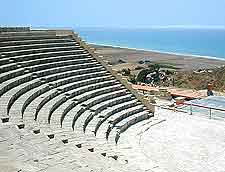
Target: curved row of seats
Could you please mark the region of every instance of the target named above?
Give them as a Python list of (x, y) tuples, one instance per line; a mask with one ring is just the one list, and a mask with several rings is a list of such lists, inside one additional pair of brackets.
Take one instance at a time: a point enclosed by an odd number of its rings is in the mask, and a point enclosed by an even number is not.
[[(111, 149), (105, 144), (111, 132), (119, 123), (126, 121), (119, 129), (119, 133), (124, 132), (128, 128), (136, 123), (150, 118), (152, 114), (145, 110), (144, 106), (121, 84), (86, 50), (76, 40), (72, 35), (59, 36), (52, 32), (31, 31), (27, 32), (0, 34), (0, 84), (1, 82), (0, 90), (1, 102), (6, 111), (4, 118), (8, 116), (12, 122), (17, 123), (27, 121), (21, 126), (35, 126), (40, 128), (36, 131), (46, 133), (54, 133), (60, 138), (61, 136), (64, 144), (68, 143), (68, 137), (70, 143), (77, 142), (81, 143), (85, 140), (86, 144), (98, 146), (100, 151)], [(106, 133), (105, 138), (105, 143), (100, 142), (94, 137), (98, 134)], [(118, 141), (118, 134), (114, 137), (117, 144)], [(102, 129), (110, 123), (108, 129)], [(47, 121), (47, 125), (44, 121)]]

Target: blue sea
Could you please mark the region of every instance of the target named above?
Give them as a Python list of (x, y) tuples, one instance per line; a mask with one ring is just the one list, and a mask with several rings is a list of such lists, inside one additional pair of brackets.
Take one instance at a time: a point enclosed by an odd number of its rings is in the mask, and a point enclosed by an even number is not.
[(109, 45), (139, 49), (152, 50), (156, 51), (173, 53), (180, 54), (201, 56), (212, 57), (216, 57), (225, 60), (225, 29), (203, 29), (197, 28), (193, 29), (189, 28), (167, 28), (135, 29), (122, 29), (100, 28), (76, 28), (75, 31), (79, 33), (84, 40), (90, 43)]

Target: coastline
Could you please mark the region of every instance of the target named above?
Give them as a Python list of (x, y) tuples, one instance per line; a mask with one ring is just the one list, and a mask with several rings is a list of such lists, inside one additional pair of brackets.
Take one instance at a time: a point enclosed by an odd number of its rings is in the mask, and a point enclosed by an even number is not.
[(172, 52), (172, 51), (170, 52), (157, 50), (151, 49), (145, 49), (129, 47), (124, 46), (120, 46), (108, 44), (100, 44), (92, 42), (86, 42), (90, 45), (96, 46), (109, 47), (123, 49), (125, 49), (139, 51), (143, 51), (157, 53), (171, 55), (182, 56), (187, 57), (187, 56), (191, 57), (200, 58), (204, 58), (208, 59), (224, 61), (225, 63), (225, 58), (212, 56), (200, 55), (191, 54), (181, 53)]
[[(185, 71), (189, 71), (201, 69), (210, 69), (217, 68), (223, 66), (225, 66), (225, 59), (223, 59), (216, 57), (204, 56), (174, 53), (172, 52), (164, 52), (152, 50), (141, 49), (126, 47), (116, 46), (104, 44), (100, 44), (92, 43), (88, 42), (88, 44), (94, 48), (97, 55), (99, 55), (103, 56), (103, 59), (108, 61), (112, 63), (114, 69), (129, 68), (134, 68), (140, 65), (139, 62), (144, 60), (148, 60), (155, 63), (161, 63), (170, 64), (176, 66), (180, 70)], [(117, 63), (120, 59), (126, 62), (122, 64)]]

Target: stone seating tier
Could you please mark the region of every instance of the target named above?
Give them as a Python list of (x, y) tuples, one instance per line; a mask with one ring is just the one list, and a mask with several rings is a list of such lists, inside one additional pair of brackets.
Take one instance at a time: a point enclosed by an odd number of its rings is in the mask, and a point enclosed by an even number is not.
[[(25, 167), (30, 167), (36, 171), (75, 171), (79, 171), (83, 172), (92, 171), (100, 172), (105, 171), (142, 171), (138, 165), (128, 163), (122, 149), (116, 146), (123, 132), (127, 131), (129, 127), (133, 126), (137, 123), (148, 119), (154, 115), (145, 109), (149, 105), (141, 105), (142, 99), (117, 75), (102, 61), (86, 43), (79, 38), (79, 36), (71, 31), (63, 30), (32, 30), (24, 28), (18, 28), (18, 33), (16, 28), (9, 30), (0, 28), (0, 96), (1, 114), (0, 135), (7, 139), (0, 140), (0, 146), (8, 145), (13, 148), (13, 153), (15, 161), (23, 164), (22, 171), (26, 171)], [(5, 146), (5, 151), (11, 155), (12, 151)]]

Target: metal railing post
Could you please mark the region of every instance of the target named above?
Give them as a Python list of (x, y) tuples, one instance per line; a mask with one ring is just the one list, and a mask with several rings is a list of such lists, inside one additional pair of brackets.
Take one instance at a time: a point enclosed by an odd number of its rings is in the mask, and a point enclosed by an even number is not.
[(192, 115), (193, 114), (192, 109), (192, 103), (190, 106), (190, 115)]
[(210, 110), (210, 118), (211, 120), (212, 111), (211, 107)]

